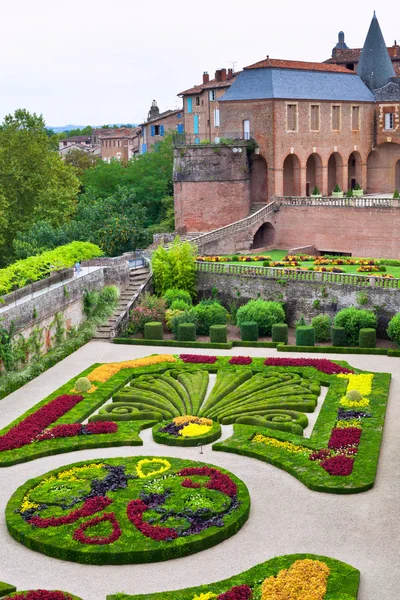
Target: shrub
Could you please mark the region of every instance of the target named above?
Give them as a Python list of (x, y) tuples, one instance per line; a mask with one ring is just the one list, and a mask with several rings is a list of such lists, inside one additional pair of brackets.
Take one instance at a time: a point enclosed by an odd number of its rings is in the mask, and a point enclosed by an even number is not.
[(372, 328), (361, 328), (359, 332), (359, 348), (376, 348), (376, 330)]
[(166, 294), (167, 290), (175, 288), (187, 291), (193, 298), (196, 293), (196, 279), (195, 260), (197, 253), (197, 248), (188, 241), (181, 242), (178, 235), (168, 250), (163, 246), (159, 246), (153, 254), (152, 258), (153, 280), (156, 293), (160, 295)]
[(251, 300), (245, 305), (239, 308), (237, 315), (237, 322), (239, 325), (244, 322), (255, 321), (258, 325), (260, 335), (271, 335), (272, 325), (276, 323), (284, 323), (286, 319), (284, 311), (281, 304), (277, 302), (273, 302), (265, 301), (261, 299)]
[(210, 328), (210, 342), (213, 343), (226, 343), (227, 341), (227, 326), (225, 325), (211, 325)]
[(165, 315), (165, 301), (161, 298), (150, 294), (146, 294), (140, 304), (131, 311), (130, 319), (130, 323), (128, 327), (128, 332), (134, 334), (139, 332), (143, 334), (145, 324), (149, 322), (160, 322), (164, 321)]
[(197, 318), (197, 331), (199, 335), (209, 335), (211, 325), (226, 325), (228, 318), (228, 312), (222, 305), (215, 301), (203, 301), (194, 307), (193, 311)]
[(296, 329), (298, 327), (302, 327), (307, 326), (307, 322), (304, 316), (305, 315), (301, 315), (300, 319), (295, 322)]
[(163, 338), (163, 326), (161, 322), (147, 322), (144, 326), (144, 338), (150, 340), (162, 340)]
[(400, 195), (399, 190), (395, 189), (393, 196), (394, 199), (399, 199), (400, 197)]
[(379, 263), (380, 265), (395, 266), (395, 267), (400, 266), (400, 260), (394, 259), (383, 259), (379, 261)]
[(354, 189), (358, 191), (362, 190), (362, 189), (359, 183), (357, 182)]
[(342, 347), (346, 346), (346, 331), (344, 327), (333, 326), (331, 329), (332, 345), (332, 346), (337, 347)]
[(270, 265), (270, 261), (266, 261), (268, 260), (264, 261), (263, 262), (263, 267), (269, 267)]
[(400, 348), (400, 313), (397, 313), (390, 321), (387, 329), (387, 333), (390, 339), (396, 342), (399, 348)]
[(286, 344), (288, 343), (288, 325), (284, 323), (277, 323), (272, 325), (272, 341), (275, 342), (282, 342)]
[(249, 321), (251, 322), (242, 322), (240, 325), (241, 337), (242, 341), (250, 342), (258, 340), (258, 324), (255, 322)]
[(316, 186), (315, 186), (312, 192), (312, 195), (319, 195), (321, 194), (319, 188)]
[(195, 314), (193, 309), (186, 311), (180, 311), (172, 320), (172, 330), (176, 337), (177, 337), (179, 325), (183, 323), (193, 323), (197, 327), (197, 315)]
[(190, 304), (183, 300), (176, 300), (171, 304), (170, 309), (173, 310), (185, 310), (190, 309)]
[(172, 324), (174, 317), (181, 314), (185, 311), (180, 310), (176, 310), (168, 309), (165, 314), (165, 320), (166, 326), (169, 331), (172, 331)]
[(315, 346), (315, 332), (313, 326), (301, 326), (296, 328), (296, 346)]
[(358, 402), (362, 399), (362, 395), (359, 390), (353, 389), (354, 390), (349, 390), (346, 394), (346, 398), (351, 401), (354, 402)]
[(348, 189), (346, 193), (346, 197), (349, 198), (353, 197), (353, 193), (352, 189)]
[(167, 290), (163, 297), (167, 308), (171, 308), (172, 303), (179, 300), (184, 302), (189, 305), (192, 305), (192, 299), (190, 293), (185, 290), (180, 289), (176, 288), (172, 288)]
[(334, 193), (341, 192), (340, 186), (337, 184), (336, 183), (334, 190), (332, 191), (336, 192)]
[(237, 262), (239, 261), (239, 257), (237, 255), (233, 255), (231, 260), (233, 261), (231, 262)]
[(92, 386), (92, 384), (90, 380), (86, 377), (80, 377), (75, 383), (74, 387), (76, 391), (77, 392), (81, 394), (86, 392), (89, 391)]
[(379, 265), (379, 271), (382, 272), (386, 272), (386, 266), (384, 265)]
[(315, 331), (315, 342), (327, 342), (331, 340), (331, 331), (332, 321), (329, 315), (321, 314), (315, 317), (311, 320), (311, 324)]
[(358, 341), (359, 331), (362, 328), (370, 328), (377, 329), (377, 316), (371, 311), (363, 309), (358, 309), (352, 306), (338, 312), (334, 320), (334, 325), (344, 327), (346, 332), (346, 345), (353, 346), (357, 345)]
[(195, 341), (196, 339), (196, 325), (193, 323), (181, 323), (178, 325), (177, 334), (177, 339), (180, 341)]

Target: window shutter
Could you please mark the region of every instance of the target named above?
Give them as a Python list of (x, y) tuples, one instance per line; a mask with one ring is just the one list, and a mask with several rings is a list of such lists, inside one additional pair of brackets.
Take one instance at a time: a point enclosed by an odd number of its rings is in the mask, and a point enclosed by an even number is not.
[(179, 123), (178, 126), (178, 133), (181, 134), (184, 132), (183, 124), (181, 123)]
[(196, 134), (200, 133), (199, 132), (199, 119), (198, 115), (194, 115), (194, 129), (193, 133)]
[(215, 127), (219, 127), (220, 125), (220, 116), (219, 109), (215, 109), (214, 112), (214, 125)]
[(160, 136), (164, 136), (164, 125), (160, 125)]
[(192, 113), (192, 98), (188, 98), (187, 101), (187, 109), (188, 113)]
[(151, 136), (154, 137), (155, 135), (155, 128), (153, 124), (151, 127)]

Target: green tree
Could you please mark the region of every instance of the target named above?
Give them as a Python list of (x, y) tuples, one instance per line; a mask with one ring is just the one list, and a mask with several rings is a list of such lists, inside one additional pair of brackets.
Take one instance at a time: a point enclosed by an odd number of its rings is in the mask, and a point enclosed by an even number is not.
[(175, 288), (189, 292), (193, 298), (196, 294), (196, 282), (195, 259), (197, 252), (197, 248), (188, 241), (182, 242), (181, 242), (178, 236), (168, 250), (163, 246), (159, 246), (153, 254), (152, 259), (153, 277), (155, 290), (158, 295), (164, 295), (168, 289)]
[(65, 157), (64, 163), (73, 167), (78, 178), (79, 178), (81, 181), (86, 170), (94, 167), (101, 161), (100, 157), (89, 154), (83, 150), (77, 149), (77, 148), (68, 152)]
[(64, 164), (62, 160), (51, 148), (42, 117), (21, 109), (15, 111), (14, 115), (6, 116), (0, 128), (0, 264), (5, 264), (12, 259), (12, 241), (18, 232), (27, 231), (34, 222), (40, 219), (45, 220), (55, 226), (71, 217), (75, 209), (79, 182), (72, 168)]

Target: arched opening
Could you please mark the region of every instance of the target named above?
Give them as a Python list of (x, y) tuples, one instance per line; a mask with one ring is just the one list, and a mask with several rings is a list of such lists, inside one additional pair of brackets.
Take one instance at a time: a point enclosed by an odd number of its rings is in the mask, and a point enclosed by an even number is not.
[(398, 166), (400, 159), (400, 144), (392, 143), (384, 143), (375, 147), (373, 151), (369, 154), (367, 162), (367, 188), (368, 194), (385, 194), (392, 195), (394, 190), (399, 185)]
[(396, 164), (395, 181), (396, 181), (395, 186), (395, 190), (396, 188), (399, 192), (400, 190), (400, 160), (398, 160)]
[(348, 189), (355, 189), (357, 183), (361, 185), (361, 177), (362, 173), (361, 164), (361, 155), (357, 152), (352, 152), (349, 157), (348, 162)]
[(336, 185), (338, 185), (342, 190), (343, 180), (343, 162), (342, 158), (340, 154), (334, 151), (329, 158), (328, 163), (328, 195), (331, 195)]
[(293, 154), (289, 154), (286, 158), (283, 165), (283, 192), (284, 196), (297, 196), (301, 195), (300, 182), (300, 162), (297, 156)]
[(268, 193), (267, 170), (267, 161), (260, 155), (256, 155), (252, 158), (250, 177), (250, 200), (251, 204), (264, 203), (268, 202)]
[(313, 154), (309, 156), (306, 165), (306, 195), (311, 196), (316, 186), (321, 193), (322, 187), (322, 160), (318, 154)]
[(255, 249), (268, 247), (273, 245), (275, 241), (276, 233), (274, 228), (272, 224), (268, 222), (266, 222), (257, 230), (254, 236), (252, 248)]

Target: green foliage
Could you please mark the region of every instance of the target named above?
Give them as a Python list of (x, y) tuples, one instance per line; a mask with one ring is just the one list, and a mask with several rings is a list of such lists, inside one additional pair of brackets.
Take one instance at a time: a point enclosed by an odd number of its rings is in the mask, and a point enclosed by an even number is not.
[(313, 302), (313, 308), (315, 309), (319, 309), (321, 305), (321, 303), (319, 299), (315, 299)]
[(359, 339), (358, 343), (359, 347), (364, 348), (376, 348), (376, 329), (368, 328), (361, 328), (359, 331)]
[(359, 183), (358, 182), (355, 184), (355, 188), (354, 189), (358, 191), (362, 190), (362, 189)]
[(89, 317), (92, 315), (97, 305), (98, 300), (99, 296), (99, 292), (96, 290), (92, 290), (90, 291), (86, 289), (83, 296), (83, 311), (86, 316)]
[(314, 329), (315, 333), (315, 342), (327, 342), (331, 340), (331, 334), (332, 320), (330, 316), (325, 314), (321, 314), (314, 317), (311, 321), (311, 325)]
[(400, 348), (400, 312), (393, 316), (389, 323), (387, 330), (387, 333), (390, 339), (396, 342), (399, 348)]
[(398, 199), (400, 198), (400, 194), (399, 190), (395, 189), (393, 196), (393, 198)]
[(56, 328), (53, 337), (53, 341), (56, 346), (60, 345), (64, 338), (65, 334), (65, 325), (64, 327), (65, 322), (63, 314), (59, 312), (57, 312), (54, 317), (54, 319), (50, 326), (52, 328)]
[(194, 306), (193, 311), (197, 319), (197, 333), (200, 335), (209, 335), (211, 325), (226, 325), (228, 318), (228, 311), (220, 304), (218, 302), (205, 300)]
[(336, 184), (333, 191), (336, 193), (339, 192), (341, 192), (340, 186), (337, 184)]
[(196, 337), (196, 327), (195, 323), (188, 323), (184, 322), (178, 324), (177, 329), (177, 337), (178, 341), (195, 341)]
[(378, 266), (380, 272), (386, 272), (386, 270), (387, 270), (385, 265), (380, 264), (379, 267)]
[(321, 195), (321, 193), (318, 187), (316, 186), (315, 186), (312, 192), (312, 195)]
[(74, 168), (76, 175), (81, 181), (86, 170), (94, 167), (98, 164), (101, 159), (100, 157), (89, 154), (83, 150), (76, 148), (69, 151), (66, 155), (64, 159), (64, 164), (69, 165)]
[(368, 295), (366, 292), (360, 291), (361, 292), (357, 292), (356, 297), (357, 304), (361, 306), (368, 304), (368, 299), (369, 301)]
[(247, 342), (252, 342), (258, 340), (259, 330), (258, 323), (254, 321), (243, 321), (240, 325), (241, 337), (242, 341)]
[(277, 323), (273, 325), (272, 326), (272, 341), (275, 342), (282, 342), (286, 344), (287, 344), (288, 340), (288, 325), (284, 323)]
[(171, 305), (170, 309), (173, 310), (178, 310), (182, 311), (190, 309), (191, 305), (185, 301), (183, 300), (174, 300)]
[(332, 346), (337, 347), (342, 347), (346, 346), (347, 340), (346, 335), (346, 331), (345, 327), (342, 327), (334, 326), (331, 328)]
[(301, 316), (295, 323), (296, 328), (298, 327), (302, 327), (307, 326), (307, 322), (304, 316), (305, 315), (301, 315)]
[(348, 189), (346, 195), (347, 198), (349, 198), (353, 197), (353, 193), (352, 189)]
[(346, 396), (347, 399), (353, 402), (360, 402), (362, 398), (362, 394), (359, 391), (359, 390), (354, 389), (352, 390), (347, 391)]
[(353, 346), (357, 345), (358, 341), (359, 331), (362, 328), (370, 328), (377, 329), (377, 318), (374, 312), (363, 309), (358, 309), (354, 307), (349, 307), (340, 311), (339, 311), (335, 317), (334, 322), (335, 326), (344, 327), (346, 332), (346, 345)]
[(211, 325), (210, 328), (210, 342), (213, 343), (226, 343), (227, 341), (227, 329), (226, 325), (220, 325), (216, 324), (218, 325)]
[(0, 270), (0, 294), (6, 294), (12, 291), (49, 276), (51, 272), (71, 267), (78, 261), (86, 260), (103, 255), (100, 248), (88, 242), (72, 242), (72, 243), (38, 255), (30, 257), (24, 260), (20, 260), (5, 268)]
[(394, 259), (381, 259), (379, 262), (380, 265), (384, 265), (398, 267), (400, 266), (400, 260)]
[(231, 259), (232, 262), (238, 262), (239, 260), (239, 259), (238, 255), (233, 255)]
[(172, 318), (172, 330), (176, 337), (178, 333), (178, 328), (181, 323), (193, 323), (197, 327), (197, 315), (195, 314), (193, 309), (190, 310), (180, 311)]
[(130, 314), (130, 322), (128, 328), (128, 332), (134, 334), (139, 332), (143, 334), (144, 330), (145, 324), (149, 322), (163, 322), (165, 317), (165, 302), (163, 298), (158, 298), (157, 296), (146, 293), (145, 295), (138, 305), (133, 308)]
[(164, 293), (163, 298), (166, 303), (167, 308), (171, 308), (172, 303), (178, 300), (182, 301), (189, 305), (192, 305), (192, 298), (189, 292), (185, 290), (173, 288), (169, 289)]
[(10, 594), (16, 591), (16, 587), (10, 584), (3, 582), (0, 581), (0, 597)]
[(296, 345), (301, 346), (315, 346), (315, 329), (311, 326), (301, 326), (296, 328)]
[(87, 392), (91, 389), (92, 385), (91, 381), (86, 377), (81, 377), (77, 379), (75, 383), (74, 388), (78, 393), (85, 393)]
[(168, 250), (163, 246), (159, 246), (153, 254), (152, 259), (153, 277), (156, 294), (163, 295), (170, 289), (178, 289), (186, 291), (193, 297), (196, 295), (196, 281), (195, 258), (197, 254), (197, 248), (189, 242), (181, 242), (177, 236)]
[(163, 326), (161, 322), (147, 322), (144, 326), (144, 338), (150, 340), (162, 340), (163, 338)]
[(239, 308), (237, 315), (237, 322), (239, 325), (244, 322), (253, 321), (258, 324), (259, 332), (261, 336), (270, 335), (273, 323), (282, 323), (286, 321), (285, 313), (280, 303), (276, 302), (269, 302), (261, 299), (251, 300), (245, 305)]
[(184, 311), (176, 309), (172, 310), (173, 309), (167, 309), (165, 315), (165, 320), (166, 326), (169, 331), (173, 331), (172, 330), (173, 319)]
[(269, 267), (270, 265), (270, 261), (263, 261), (262, 266), (265, 267)]
[(13, 336), (15, 332), (15, 325), (12, 323), (8, 329), (1, 324), (2, 319), (0, 319), (0, 358), (6, 371), (9, 371), (13, 369), (15, 361), (13, 352), (12, 343)]

